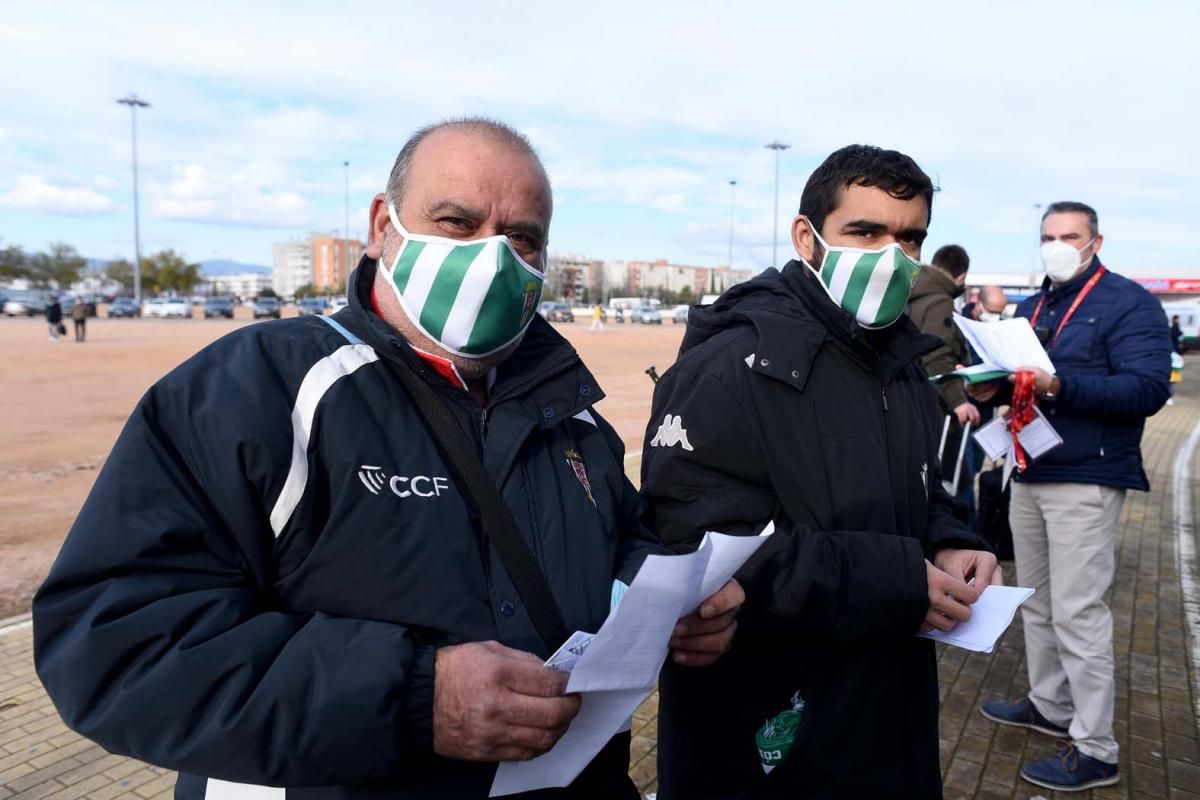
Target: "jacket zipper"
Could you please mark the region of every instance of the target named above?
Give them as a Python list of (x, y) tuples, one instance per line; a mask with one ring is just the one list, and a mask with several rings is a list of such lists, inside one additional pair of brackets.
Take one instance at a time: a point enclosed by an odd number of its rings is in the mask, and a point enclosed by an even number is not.
[(481, 443), (486, 441), (489, 408), (483, 408), (480, 412), (480, 429)]
[(881, 391), (883, 411), (886, 413), (889, 409), (887, 398), (886, 389), (887, 387), (886, 382), (881, 385)]

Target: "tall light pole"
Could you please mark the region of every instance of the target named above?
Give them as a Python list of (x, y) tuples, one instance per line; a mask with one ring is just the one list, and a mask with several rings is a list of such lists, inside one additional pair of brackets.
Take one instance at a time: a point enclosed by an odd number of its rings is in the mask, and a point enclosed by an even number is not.
[(775, 188), (774, 211), (774, 229), (772, 247), (773, 253), (771, 266), (778, 266), (777, 257), (778, 229), (778, 208), (779, 186), (779, 156), (780, 152), (791, 147), (789, 145), (776, 140), (764, 146), (775, 152)]
[(134, 279), (134, 291), (135, 301), (140, 307), (141, 299), (140, 231), (137, 154), (137, 137), (136, 114), (138, 108), (149, 108), (151, 104), (139, 98), (132, 92), (125, 97), (121, 98), (115, 102), (129, 106), (131, 111), (132, 149), (132, 166), (133, 182), (135, 257), (133, 273)]
[(734, 224), (735, 204), (735, 196), (737, 181), (731, 178), (728, 182), (731, 188), (731, 204), (729, 234), (729, 248), (728, 265), (732, 271), (733, 245)]
[(345, 220), (345, 226), (344, 230), (346, 239), (343, 243), (343, 281), (348, 283), (348, 250), (350, 233), (349, 224), (349, 163), (347, 159), (343, 163), (345, 174), (345, 202), (344, 206)]
[(1037, 277), (1037, 273), (1040, 262), (1040, 248), (1041, 246), (1040, 237), (1041, 215), (1042, 203), (1034, 203), (1033, 207), (1038, 216), (1038, 234), (1035, 240), (1035, 256), (1030, 275), (1030, 288), (1033, 289), (1038, 286)]

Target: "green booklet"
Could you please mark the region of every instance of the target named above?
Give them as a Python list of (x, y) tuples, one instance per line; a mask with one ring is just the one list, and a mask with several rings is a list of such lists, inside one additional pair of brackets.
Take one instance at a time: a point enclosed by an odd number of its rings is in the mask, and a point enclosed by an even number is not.
[(965, 368), (947, 373), (932, 376), (928, 379), (935, 383), (940, 383), (953, 378), (961, 378), (971, 384), (975, 384), (1004, 379), (1011, 375), (1010, 371), (990, 365), (984, 364)]

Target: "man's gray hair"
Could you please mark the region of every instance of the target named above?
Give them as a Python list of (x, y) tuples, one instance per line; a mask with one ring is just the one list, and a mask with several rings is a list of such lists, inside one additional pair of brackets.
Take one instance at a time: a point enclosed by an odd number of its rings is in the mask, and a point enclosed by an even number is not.
[(1050, 214), (1067, 213), (1081, 213), (1087, 216), (1089, 223), (1090, 234), (1093, 239), (1098, 235), (1098, 219), (1097, 212), (1091, 207), (1083, 203), (1072, 201), (1058, 201), (1050, 204), (1043, 215), (1043, 222)]
[(527, 137), (512, 127), (500, 121), (480, 116), (469, 116), (446, 120), (421, 127), (404, 143), (396, 159), (387, 183), (386, 196), (398, 209), (402, 203), (409, 171), (416, 151), (421, 143), (431, 134), (444, 129), (454, 130), (487, 137), (518, 152), (529, 156), (543, 169), (540, 158)]

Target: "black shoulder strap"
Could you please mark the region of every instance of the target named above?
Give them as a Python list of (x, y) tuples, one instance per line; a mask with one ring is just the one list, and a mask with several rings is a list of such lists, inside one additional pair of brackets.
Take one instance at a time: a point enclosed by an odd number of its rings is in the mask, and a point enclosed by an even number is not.
[[(413, 401), (437, 443), (445, 459), (450, 463), (480, 520), (483, 533), (495, 548), (539, 635), (551, 652), (555, 651), (570, 635), (548, 584), (492, 477), (488, 472), (453, 414), (436, 392), (400, 358), (391, 353), (380, 352), (381, 359), (387, 363)], [(342, 315), (337, 316), (343, 321), (350, 321)]]

